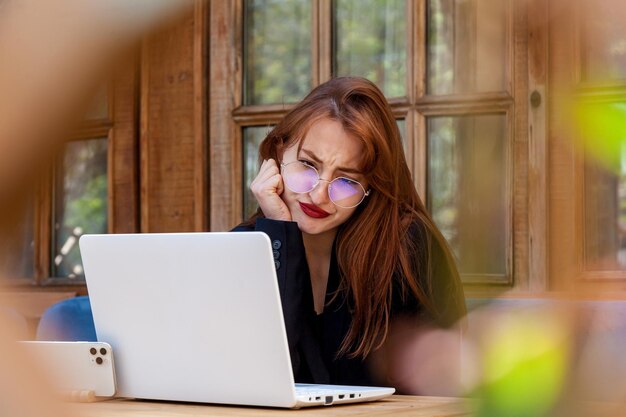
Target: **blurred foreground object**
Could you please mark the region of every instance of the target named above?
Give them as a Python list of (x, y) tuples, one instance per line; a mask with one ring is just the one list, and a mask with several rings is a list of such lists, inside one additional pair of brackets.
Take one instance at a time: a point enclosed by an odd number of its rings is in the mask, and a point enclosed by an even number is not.
[[(6, 0), (0, 2), (0, 121), (0, 235), (7, 239), (13, 231), (14, 218), (21, 209), (21, 197), (26, 187), (53, 154), (73, 122), (82, 116), (82, 108), (111, 65), (148, 30), (180, 13), (194, 4), (192, 0), (109, 0), (105, 1), (87, 0)], [(0, 316), (0, 416), (64, 416), (68, 415), (54, 399), (40, 374), (14, 346), (16, 336), (5, 315)], [(0, 267), (4, 264), (5, 249), (0, 246)]]
[(616, 417), (626, 415), (626, 380), (622, 377), (626, 366), (626, 357), (622, 354), (626, 332), (623, 319), (626, 312), (626, 302), (584, 301), (577, 299), (504, 299), (494, 300), (471, 312), (468, 319), (470, 324), (465, 343), (464, 363), (465, 385), (469, 394), (477, 399), (476, 417), (504, 416), (511, 417), (602, 417)]
[(473, 396), (477, 397), (479, 404), (477, 411), (478, 417), (494, 417), (498, 416), (525, 417), (547, 416), (560, 399), (564, 388), (571, 356), (572, 340), (572, 311), (555, 302), (549, 301), (504, 308), (492, 305), (476, 310), (469, 319), (472, 323), (471, 329), (467, 343), (473, 344), (468, 359), (473, 362), (467, 365), (474, 367)]
[(58, 134), (83, 114), (79, 114), (103, 76), (118, 56), (147, 30), (175, 13), (193, 4), (192, 0), (141, 0), (131, 1), (62, 0), (56, 1), (31, 0), (27, 1), (5, 1), (0, 4), (0, 55), (3, 63), (0, 67), (0, 90), (2, 94), (0, 101), (0, 153), (2, 157), (0, 169), (0, 198), (4, 203), (6, 194), (38, 168), (38, 162), (57, 146), (51, 138), (60, 138)]

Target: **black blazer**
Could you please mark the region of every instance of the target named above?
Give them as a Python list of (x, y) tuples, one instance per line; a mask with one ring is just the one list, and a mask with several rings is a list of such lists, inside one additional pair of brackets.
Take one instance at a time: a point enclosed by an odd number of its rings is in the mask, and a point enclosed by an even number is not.
[[(360, 358), (351, 359), (345, 356), (337, 357), (338, 350), (349, 329), (352, 320), (348, 301), (344, 295), (340, 294), (333, 298), (339, 287), (341, 277), (336, 257), (336, 250), (333, 246), (327, 287), (325, 308), (322, 314), (317, 315), (314, 308), (309, 272), (301, 233), (296, 223), (259, 218), (254, 225), (239, 225), (232, 231), (262, 231), (268, 235), (272, 243), (276, 269), (293, 370), (296, 382), (326, 383), (352, 385), (379, 385), (385, 381), (376, 381), (369, 371), (366, 361)], [(451, 323), (464, 315), (464, 305), (462, 287), (454, 278), (440, 248), (434, 246), (431, 263), (434, 267), (435, 286), (434, 293), (442, 295), (440, 300), (436, 299), (435, 302), (445, 303), (441, 310), (448, 310)], [(422, 314), (421, 306), (415, 298), (402, 296), (399, 287), (394, 287), (391, 312), (392, 317), (401, 314)], [(415, 257), (423, 256), (426, 249), (425, 229), (416, 225), (409, 230), (417, 244), (418, 252)], [(426, 265), (424, 261), (417, 265)]]

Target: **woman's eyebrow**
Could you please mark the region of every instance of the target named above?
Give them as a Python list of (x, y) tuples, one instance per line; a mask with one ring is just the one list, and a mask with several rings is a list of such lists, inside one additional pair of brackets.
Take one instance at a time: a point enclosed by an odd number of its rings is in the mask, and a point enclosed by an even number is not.
[[(308, 156), (315, 162), (322, 165), (322, 161), (311, 151), (303, 148), (299, 149)], [(343, 167), (337, 167), (337, 170), (347, 173), (352, 174), (361, 174), (361, 171), (357, 169), (353, 168)]]

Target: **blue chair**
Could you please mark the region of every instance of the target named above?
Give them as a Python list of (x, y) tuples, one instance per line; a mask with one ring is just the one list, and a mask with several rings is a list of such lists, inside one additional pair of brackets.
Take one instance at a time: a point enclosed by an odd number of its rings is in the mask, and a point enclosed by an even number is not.
[(61, 301), (49, 307), (44, 313), (37, 328), (36, 339), (43, 341), (97, 341), (91, 308), (88, 296), (81, 296)]

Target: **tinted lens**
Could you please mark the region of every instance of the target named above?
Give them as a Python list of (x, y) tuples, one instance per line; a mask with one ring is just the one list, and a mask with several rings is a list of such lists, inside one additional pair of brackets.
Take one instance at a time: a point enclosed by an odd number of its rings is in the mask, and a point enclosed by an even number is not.
[(342, 177), (338, 177), (329, 184), (329, 195), (332, 201), (337, 205), (341, 207), (348, 208), (358, 205), (362, 200), (364, 198), (365, 192), (363, 188), (358, 182)]
[(319, 178), (317, 171), (313, 168), (297, 161), (282, 166), (282, 174), (286, 187), (292, 191), (298, 193), (305, 193), (311, 191), (317, 183)]

